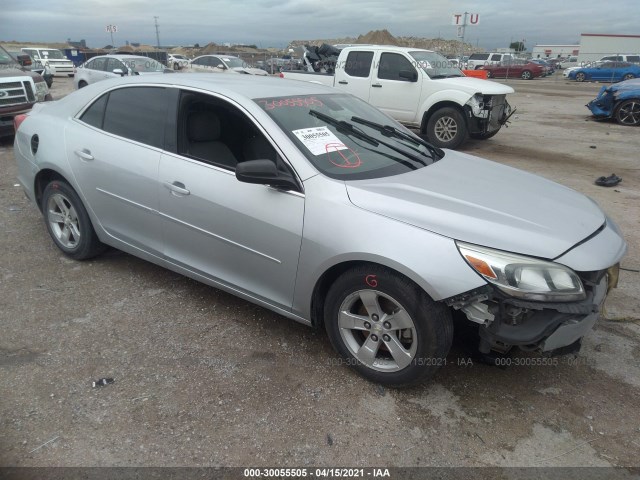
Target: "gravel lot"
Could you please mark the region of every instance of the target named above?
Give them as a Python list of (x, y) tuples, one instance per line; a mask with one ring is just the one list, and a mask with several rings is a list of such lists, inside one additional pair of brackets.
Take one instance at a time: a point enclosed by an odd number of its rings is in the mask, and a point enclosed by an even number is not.
[[(536, 173), (582, 192), (597, 200), (622, 228), (629, 245), (618, 288), (607, 300), (605, 316), (586, 340), (580, 357), (559, 359), (558, 366), (513, 365), (505, 369), (478, 364), (462, 340), (457, 341), (445, 367), (428, 384), (407, 390), (389, 390), (367, 382), (339, 362), (325, 335), (222, 292), (114, 250), (92, 261), (79, 263), (64, 257), (50, 240), (39, 212), (27, 200), (15, 181), (16, 172), (11, 143), (0, 144), (0, 316), (0, 465), (9, 466), (540, 466), (640, 466), (640, 129), (593, 121), (584, 105), (594, 97), (601, 85), (569, 83), (557, 78), (509, 82), (518, 92), (509, 101), (518, 108), (517, 118), (492, 140), (468, 143), (464, 151)], [(624, 179), (615, 189), (594, 186), (594, 179), (614, 172)], [(58, 98), (72, 90), (71, 79), (55, 78), (53, 94)], [(115, 384), (91, 389), (92, 380), (113, 376)], [(537, 358), (518, 353), (517, 359)]]

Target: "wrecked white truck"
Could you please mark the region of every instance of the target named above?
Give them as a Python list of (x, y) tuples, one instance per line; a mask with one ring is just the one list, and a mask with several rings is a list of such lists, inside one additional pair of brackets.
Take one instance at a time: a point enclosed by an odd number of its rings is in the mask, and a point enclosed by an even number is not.
[(505, 96), (515, 92), (511, 87), (487, 80), (468, 77), (443, 56), (433, 51), (401, 47), (368, 45), (348, 46), (340, 50), (327, 44), (320, 47), (305, 46), (302, 56), (305, 71), (282, 71), (280, 77), (329, 85), (355, 95), (381, 110), (409, 128), (418, 129), (433, 144), (442, 148), (455, 149), (468, 139), (487, 139), (493, 137), (508, 120), (513, 111)]

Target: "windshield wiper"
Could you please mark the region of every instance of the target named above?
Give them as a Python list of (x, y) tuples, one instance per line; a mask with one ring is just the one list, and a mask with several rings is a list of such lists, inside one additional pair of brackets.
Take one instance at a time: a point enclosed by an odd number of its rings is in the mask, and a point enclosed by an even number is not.
[[(362, 124), (374, 129), (386, 136), (404, 139), (411, 142), (416, 145), (421, 145), (428, 149), (431, 155), (432, 161), (437, 161), (444, 156), (444, 152), (440, 149), (434, 146), (417, 136), (413, 136), (396, 128), (391, 125), (384, 125), (377, 123), (355, 116), (350, 119), (354, 122)], [(409, 146), (413, 150), (423, 155), (425, 154), (419, 150)]]
[(419, 157), (403, 149), (382, 140), (372, 137), (350, 123), (342, 120), (338, 120), (330, 116), (314, 110), (310, 110), (309, 114), (318, 118), (337, 128), (339, 132), (349, 134), (374, 146), (383, 145), (390, 149), (395, 151), (426, 167), (426, 163)]

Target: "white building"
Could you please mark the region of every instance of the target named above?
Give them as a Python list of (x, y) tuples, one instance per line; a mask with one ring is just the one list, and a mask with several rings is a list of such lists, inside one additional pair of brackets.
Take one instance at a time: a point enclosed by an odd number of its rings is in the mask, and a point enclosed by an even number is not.
[(532, 58), (536, 59), (537, 58), (545, 59), (547, 58), (551, 59), (561, 57), (567, 57), (571, 55), (577, 55), (581, 45), (535, 45), (532, 51)]
[(578, 59), (578, 62), (586, 62), (596, 60), (608, 55), (625, 54), (640, 54), (640, 35), (595, 34), (583, 34), (581, 36)]

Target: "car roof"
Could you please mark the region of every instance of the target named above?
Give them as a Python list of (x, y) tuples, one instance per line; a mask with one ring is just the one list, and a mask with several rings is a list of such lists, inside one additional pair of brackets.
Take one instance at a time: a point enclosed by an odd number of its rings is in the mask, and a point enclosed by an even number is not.
[(433, 52), (433, 50), (429, 50), (421, 48), (402, 47), (398, 46), (368, 44), (358, 45), (354, 45), (344, 48), (344, 50), (357, 49), (362, 49), (363, 46), (369, 49), (373, 49), (378, 50), (382, 49), (386, 51), (393, 52), (401, 52), (406, 53), (410, 52), (419, 51)]
[(90, 61), (96, 58), (114, 58), (122, 60), (133, 59), (156, 60), (152, 58), (140, 55), (122, 54), (107, 54), (105, 55), (101, 55), (93, 57), (87, 60)]

